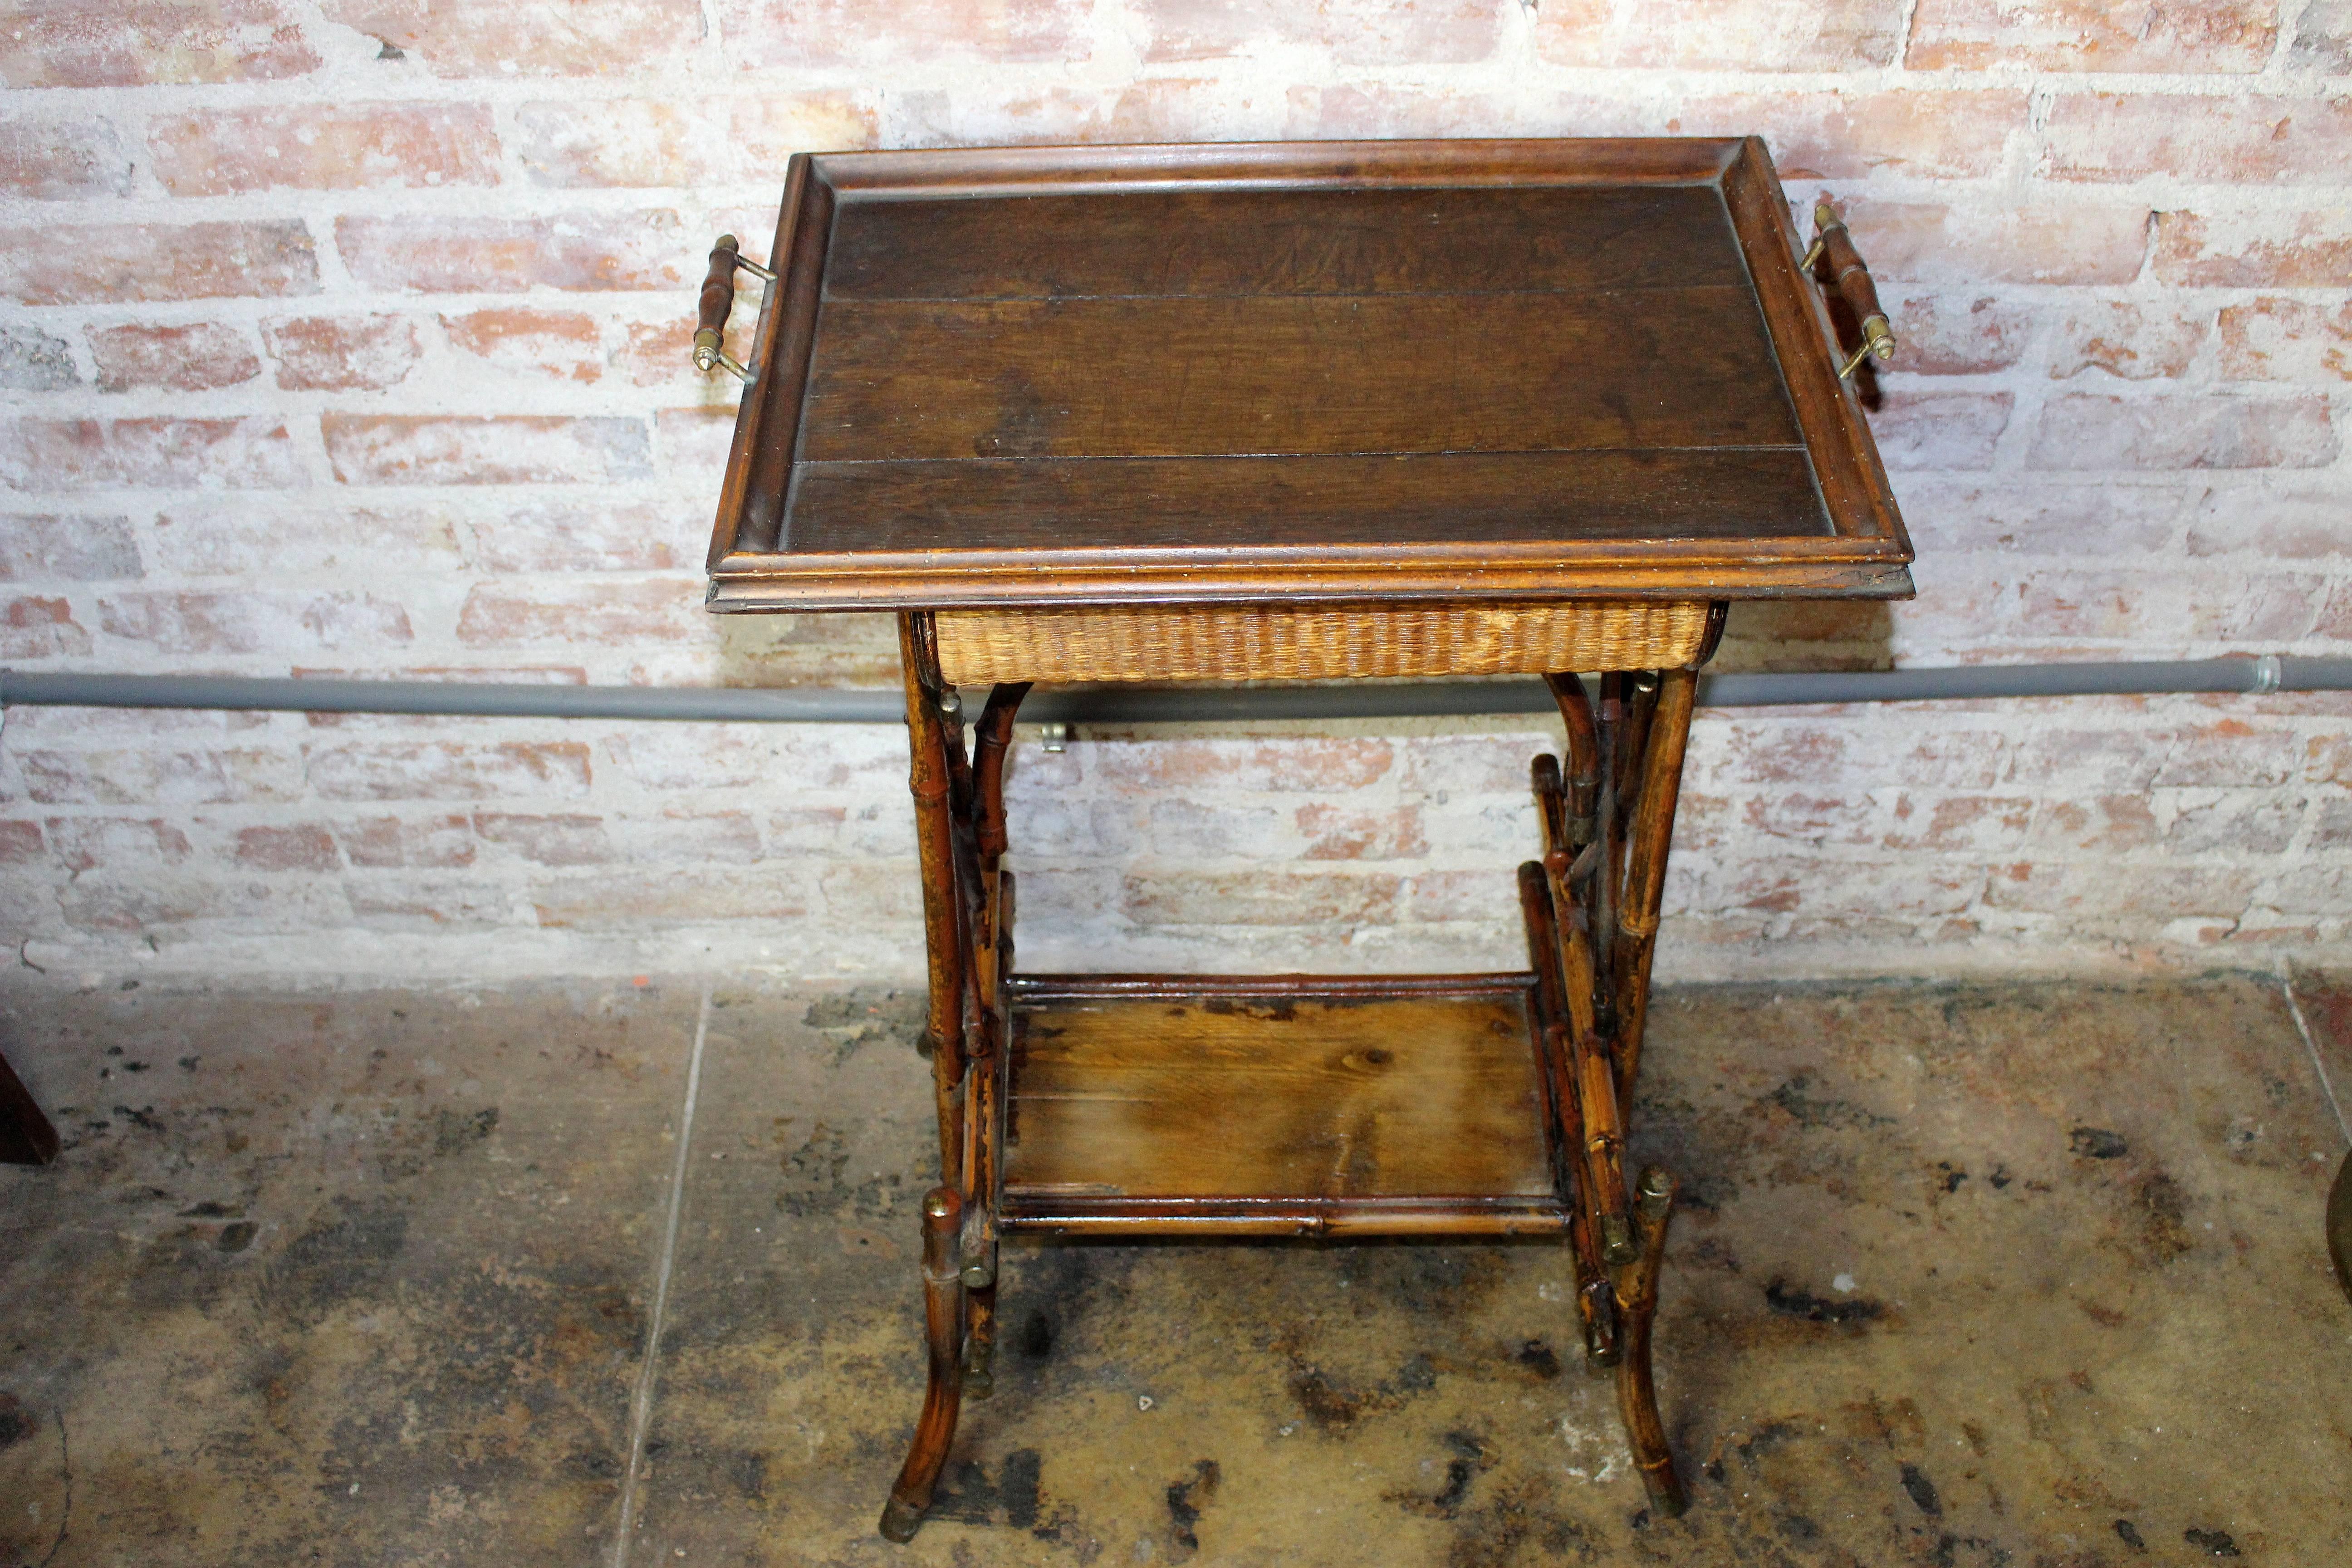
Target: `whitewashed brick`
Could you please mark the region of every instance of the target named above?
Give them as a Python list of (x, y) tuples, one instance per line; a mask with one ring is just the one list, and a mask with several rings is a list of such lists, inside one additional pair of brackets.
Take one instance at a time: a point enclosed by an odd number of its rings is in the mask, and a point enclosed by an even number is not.
[[(923, 0), (889, 9), (824, 0), (650, 0), (536, 11), (528, 40), (496, 6), (242, 0), (231, 7), (13, 6), (0, 82), (27, 90), (0, 121), (0, 658), (16, 665), (449, 680), (856, 685), (897, 692), (897, 631), (887, 615), (711, 618), (700, 609), (701, 563), (739, 395), (687, 366), (692, 294), (711, 234), (767, 257), (782, 162), (799, 150), (998, 142), (1759, 133), (1801, 219), (1817, 192), (1840, 202), (1904, 342), (1859, 388), (1920, 554), (1914, 603), (1740, 607), (1719, 659), (1746, 669), (2352, 651), (2352, 477), (2342, 453), (2352, 271), (2345, 5), (2016, 0), (1566, 0), (1279, 5), (1255, 0)], [(541, 962), (751, 963), (913, 978), (921, 928), (903, 729), (15, 710), (0, 752), (0, 942), (149, 964), (359, 952), (457, 973), (526, 938)], [(1935, 967), (2028, 948), (2058, 963), (2167, 953), (2184, 963), (2352, 956), (2352, 702), (2280, 698), (1959, 703), (1700, 715), (1668, 885), (1667, 973)], [(1528, 758), (1561, 743), (1553, 718), (1086, 733), (1049, 758), (1024, 729), (1008, 784), (1027, 961), (1145, 968), (1486, 968), (1523, 963), (1511, 868), (1537, 847)], [(730, 341), (747, 342), (757, 289), (745, 288)]]

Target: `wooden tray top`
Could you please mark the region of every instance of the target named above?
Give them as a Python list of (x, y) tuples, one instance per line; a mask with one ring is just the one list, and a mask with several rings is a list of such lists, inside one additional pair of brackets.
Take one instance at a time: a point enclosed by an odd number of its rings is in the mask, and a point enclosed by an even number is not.
[(719, 610), (1576, 597), (1904, 596), (1912, 552), (1860, 411), (1837, 374), (1830, 326), (1763, 143), (1753, 138), (1004, 149), (795, 156), (771, 256), (780, 274), (758, 322), (709, 562)]

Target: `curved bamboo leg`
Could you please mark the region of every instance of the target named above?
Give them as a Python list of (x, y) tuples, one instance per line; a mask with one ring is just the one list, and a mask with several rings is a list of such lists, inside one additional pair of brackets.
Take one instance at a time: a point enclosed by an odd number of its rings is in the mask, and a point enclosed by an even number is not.
[(963, 1388), (962, 1343), (966, 1300), (959, 1271), (957, 1247), (962, 1205), (952, 1188), (944, 1186), (930, 1191), (923, 1203), (923, 1274), (929, 1358), (929, 1376), (925, 1398), (910, 1447), (879, 1521), (880, 1534), (901, 1544), (912, 1539), (927, 1511), (953, 1437)]
[(1620, 1358), (1615, 1373), (1620, 1407), (1636, 1464), (1654, 1508), (1662, 1518), (1683, 1514), (1686, 1502), (1657, 1408), (1652, 1363), (1652, 1328), (1656, 1302), (1657, 1278), (1677, 1182), (1670, 1173), (1652, 1166), (1643, 1173), (1634, 1214), (1640, 1246), (1639, 1257), (1621, 1272), (1617, 1284)]

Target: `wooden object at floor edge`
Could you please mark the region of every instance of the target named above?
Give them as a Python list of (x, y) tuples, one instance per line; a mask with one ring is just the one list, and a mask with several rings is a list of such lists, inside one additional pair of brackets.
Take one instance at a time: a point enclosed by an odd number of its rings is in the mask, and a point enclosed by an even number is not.
[(0, 1163), (45, 1165), (55, 1163), (60, 1151), (60, 1141), (54, 1125), (4, 1058), (0, 1056)]

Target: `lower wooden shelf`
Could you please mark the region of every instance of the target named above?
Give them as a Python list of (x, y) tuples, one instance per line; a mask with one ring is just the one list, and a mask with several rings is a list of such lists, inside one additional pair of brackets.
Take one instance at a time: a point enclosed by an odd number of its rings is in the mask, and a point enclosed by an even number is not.
[(1080, 1233), (1454, 1235), (1557, 1234), (1567, 1221), (1552, 1186), (1529, 973), (1402, 977), (1031, 975), (1008, 981), (1011, 1026), (1003, 1222), (1006, 1228)]

